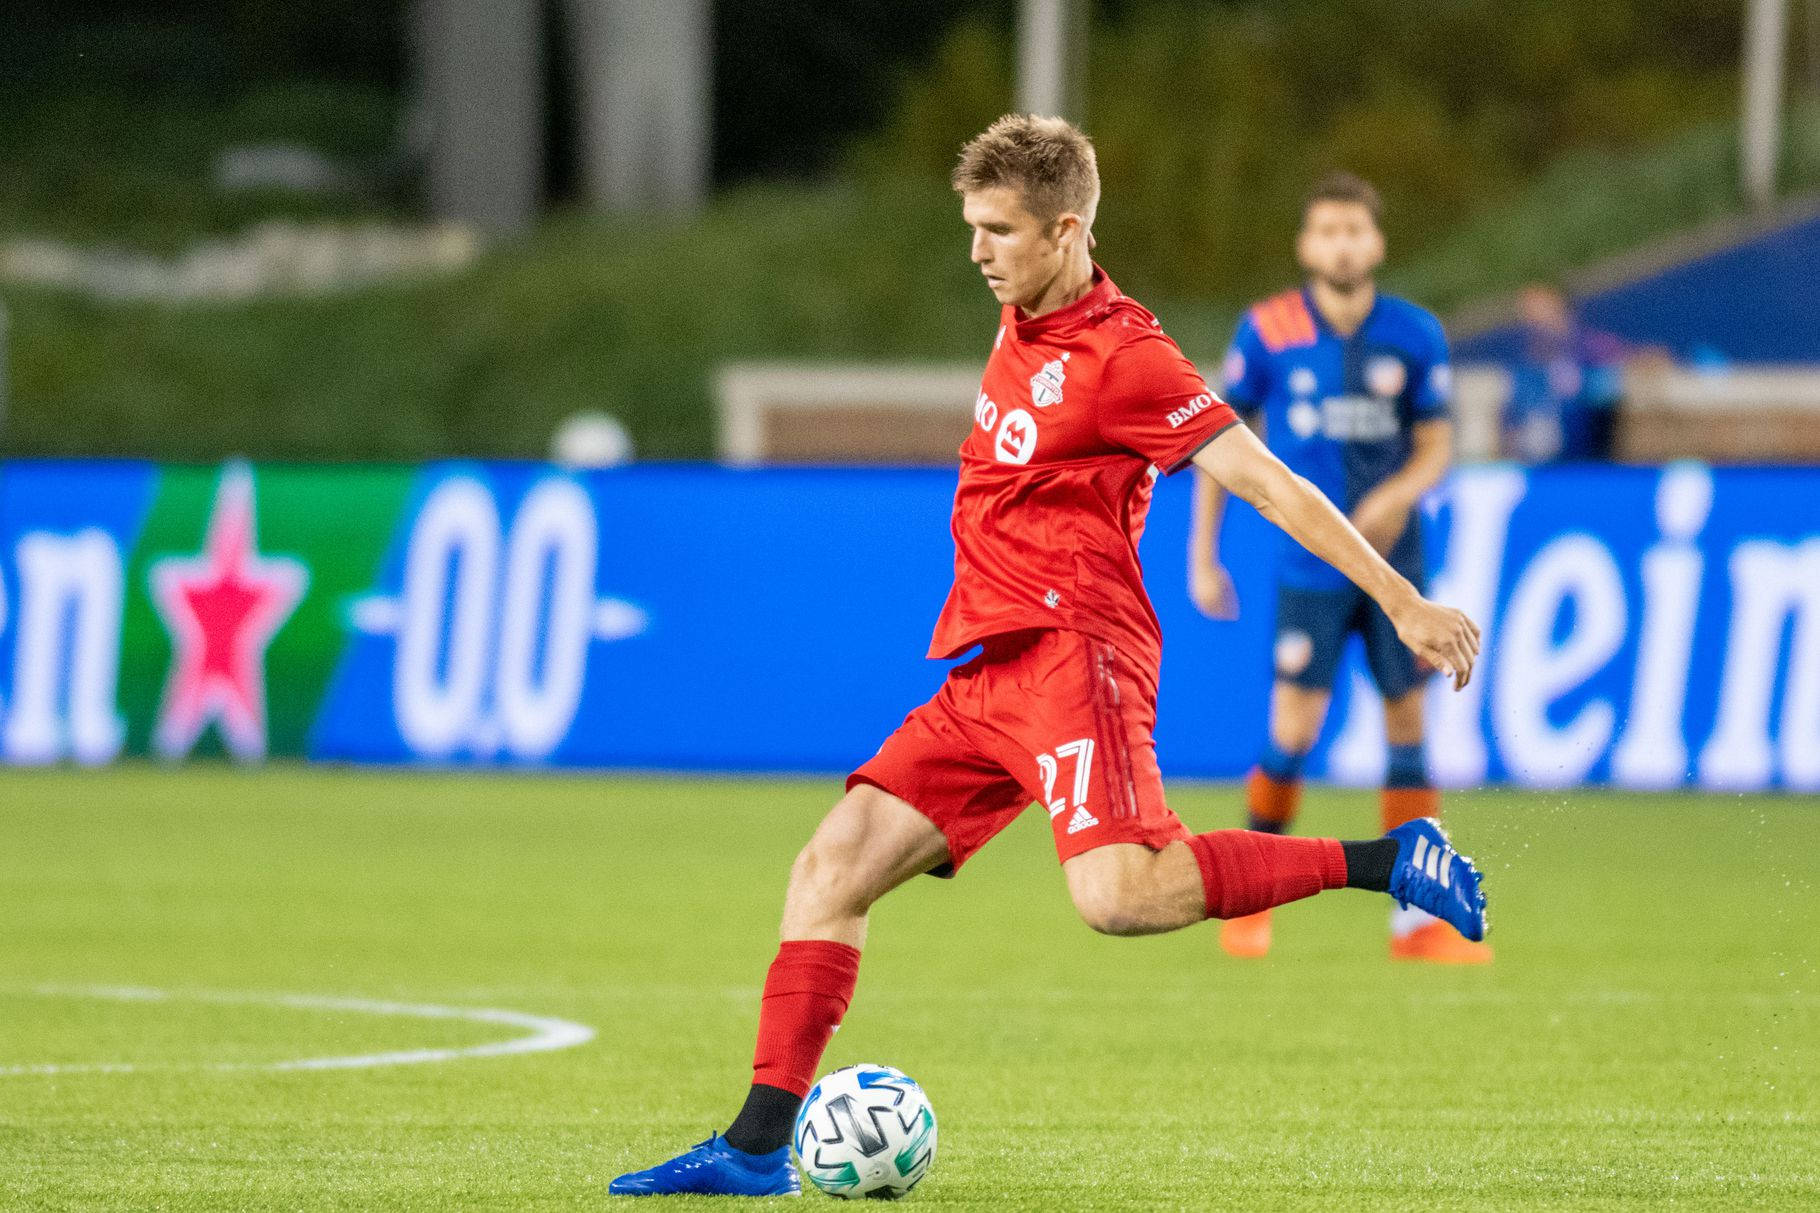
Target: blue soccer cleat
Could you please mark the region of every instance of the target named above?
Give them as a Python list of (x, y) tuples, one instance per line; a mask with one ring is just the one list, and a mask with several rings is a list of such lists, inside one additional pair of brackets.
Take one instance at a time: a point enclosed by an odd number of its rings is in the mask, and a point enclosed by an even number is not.
[(610, 1195), (644, 1196), (682, 1194), (749, 1196), (796, 1196), (801, 1194), (800, 1179), (790, 1160), (789, 1146), (765, 1155), (752, 1155), (732, 1148), (717, 1134), (675, 1158), (648, 1169), (619, 1176), (609, 1186)]
[(1387, 892), (1402, 905), (1417, 907), (1452, 925), (1466, 940), (1482, 941), (1487, 931), (1486, 899), (1481, 884), (1481, 876), (1472, 861), (1457, 852), (1435, 818), (1418, 818), (1389, 831), (1385, 837), (1397, 840), (1398, 852)]

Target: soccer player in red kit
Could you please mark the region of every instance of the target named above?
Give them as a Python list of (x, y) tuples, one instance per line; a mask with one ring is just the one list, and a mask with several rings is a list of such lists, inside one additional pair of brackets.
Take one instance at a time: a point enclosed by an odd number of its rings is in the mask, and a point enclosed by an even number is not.
[(1485, 933), (1484, 901), (1477, 872), (1428, 818), (1360, 843), (1229, 830), (1193, 835), (1166, 805), (1152, 736), (1162, 637), (1142, 582), (1137, 550), (1156, 477), (1194, 464), (1258, 509), (1379, 602), (1409, 648), (1464, 686), (1478, 654), (1478, 629), (1461, 612), (1427, 601), (1368, 544), (1318, 489), (1287, 469), (1210, 389), (1149, 312), (1121, 292), (1089, 256), (1100, 181), (1090, 140), (1062, 119), (1008, 114), (965, 146), (953, 175), (976, 262), (1003, 310), (966, 441), (953, 514), (955, 583), (937, 625), (929, 656), (948, 659), (981, 646), (847, 781), (847, 789), (795, 861), (785, 898), (781, 946), (765, 980), (751, 1088), (731, 1127), (672, 1160), (613, 1180), (612, 1193), (781, 1195), (800, 1190), (788, 1153), (793, 1120), (854, 991), (869, 907), (897, 885), (925, 872), (949, 877), (1034, 800), (1047, 810), (1071, 899), (1090, 928), (1116, 936), (1154, 933), (1239, 916), (1343, 886), (1376, 890), (1445, 918), (1472, 939)]

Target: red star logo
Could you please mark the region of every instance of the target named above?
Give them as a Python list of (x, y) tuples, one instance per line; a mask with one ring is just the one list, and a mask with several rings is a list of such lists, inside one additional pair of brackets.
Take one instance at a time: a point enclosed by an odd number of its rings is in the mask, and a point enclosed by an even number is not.
[(218, 722), (227, 749), (238, 759), (262, 758), (266, 749), (265, 655), (268, 644), (301, 600), (309, 579), (306, 567), (294, 559), (261, 557), (257, 549), (254, 477), (247, 464), (228, 464), (219, 479), (202, 551), (194, 557), (168, 557), (152, 563), (149, 578), (152, 597), (172, 640), (172, 657), (153, 740), (158, 753), (171, 758), (186, 756), (210, 722)]

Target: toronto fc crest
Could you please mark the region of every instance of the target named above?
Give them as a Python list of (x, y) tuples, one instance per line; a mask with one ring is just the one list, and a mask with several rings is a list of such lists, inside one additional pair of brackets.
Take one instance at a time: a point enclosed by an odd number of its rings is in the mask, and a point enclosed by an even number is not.
[(1052, 360), (1045, 364), (1039, 372), (1029, 380), (1033, 405), (1039, 409), (1062, 403), (1066, 364), (1069, 355), (1065, 353), (1058, 359)]

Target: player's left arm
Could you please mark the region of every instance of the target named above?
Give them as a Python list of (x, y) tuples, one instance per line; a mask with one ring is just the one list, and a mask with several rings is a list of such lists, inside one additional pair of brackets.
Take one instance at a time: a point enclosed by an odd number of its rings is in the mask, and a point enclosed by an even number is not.
[(1413, 508), (1447, 475), (1453, 454), (1453, 430), (1451, 422), (1452, 372), (1448, 342), (1442, 324), (1431, 314), (1417, 310), (1411, 315), (1407, 350), (1411, 372), (1407, 401), (1411, 413), (1409, 457), (1401, 467), (1358, 501), (1351, 516), (1355, 526), (1380, 552), (1389, 553), (1407, 528)]
[(1452, 461), (1453, 429), (1451, 421), (1443, 416), (1418, 422), (1411, 428), (1411, 454), (1402, 466), (1365, 495), (1354, 508), (1351, 517), (1354, 526), (1379, 553), (1388, 553), (1407, 528), (1411, 512), (1424, 496), (1445, 478)]
[(1426, 600), (1407, 579), (1397, 572), (1315, 485), (1286, 467), (1248, 428), (1238, 425), (1226, 428), (1194, 454), (1193, 463), (1230, 492), (1246, 500), (1308, 550), (1335, 567), (1367, 593), (1384, 609), (1404, 643), (1419, 657), (1451, 677), (1457, 690), (1468, 683), (1480, 646), (1479, 629), (1463, 612)]

